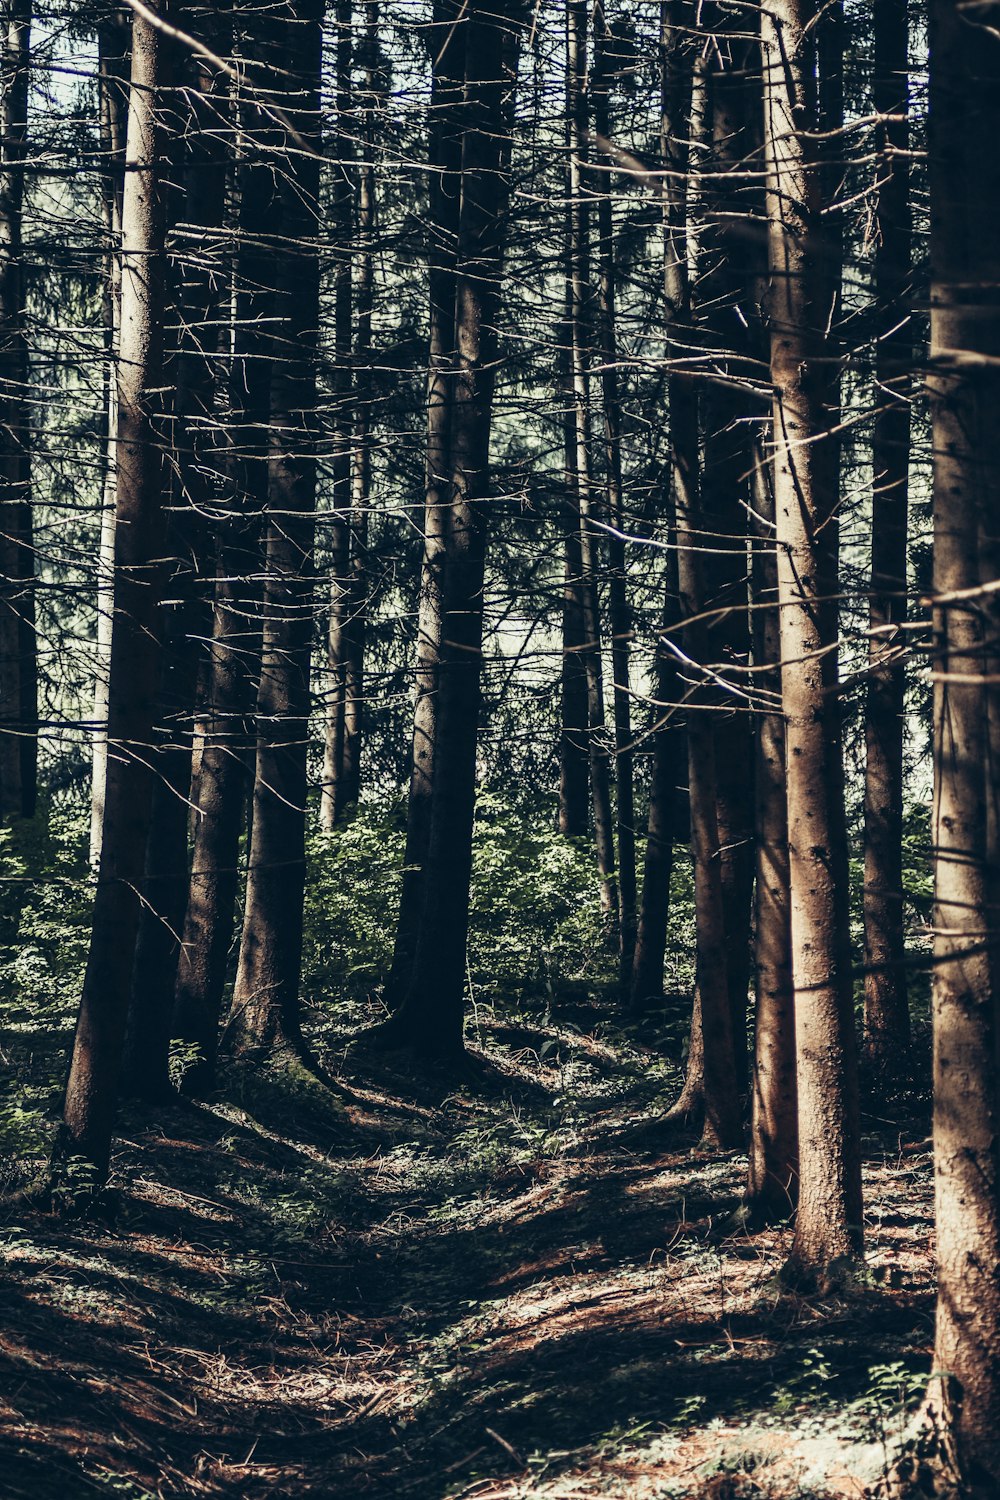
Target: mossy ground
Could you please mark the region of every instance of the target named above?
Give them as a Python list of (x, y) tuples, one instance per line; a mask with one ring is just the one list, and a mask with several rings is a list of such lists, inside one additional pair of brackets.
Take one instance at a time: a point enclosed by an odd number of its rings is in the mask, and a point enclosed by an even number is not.
[(81, 1496), (436, 1497), (858, 1496), (879, 1471), (927, 1377), (932, 1339), (931, 1173), (925, 1122), (868, 1121), (866, 1179), (869, 1284), (846, 1300), (796, 1300), (776, 1282), (789, 1231), (731, 1232), (746, 1162), (706, 1157), (684, 1142), (664, 1158), (641, 1153), (635, 1123), (658, 1118), (677, 1091), (677, 1071), (660, 1053), (616, 1027), (611, 1006), (582, 994), (503, 1018), (480, 1006), (469, 1031), (474, 1057), (466, 1072), (423, 1079), (350, 1044), (347, 1027), (312, 1038), (344, 1094), (333, 1094), (282, 1064), (271, 1076), (229, 1076), (215, 1103), (122, 1117), (109, 1223), (66, 1223), (30, 1213), (7, 1218), (0, 1283), (0, 1493), (12, 1500)]

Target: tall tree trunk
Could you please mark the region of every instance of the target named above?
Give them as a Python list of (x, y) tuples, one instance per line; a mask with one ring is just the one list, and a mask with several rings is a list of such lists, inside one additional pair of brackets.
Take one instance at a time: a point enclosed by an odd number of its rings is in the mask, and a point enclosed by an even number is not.
[[(622, 461), (622, 413), (617, 347), (615, 227), (610, 173), (605, 173), (597, 203), (599, 256), (600, 350), (604, 425), (607, 516), (609, 521), (608, 548), (610, 567), (609, 592), (615, 745), (616, 833), (620, 917), (619, 930), (620, 981), (623, 995), (628, 993), (636, 939), (637, 910), (634, 787), (634, 755), (632, 744), (630, 673), (631, 610), (629, 605)], [(594, 123), (598, 141), (611, 139), (609, 48), (610, 36), (604, 5), (597, 0), (594, 25)]]
[(589, 767), (587, 679), (583, 653), (585, 643), (582, 568), (578, 506), (572, 494), (576, 447), (575, 408), (570, 371), (570, 335), (568, 322), (563, 322), (559, 338), (560, 356), (565, 366), (564, 421), (567, 485), (567, 502), (560, 512), (563, 528), (563, 578), (561, 628), (559, 779), (558, 830), (571, 839), (586, 837), (589, 825), (590, 772)]
[(824, 168), (816, 143), (820, 118), (814, 74), (817, 18), (797, 0), (780, 0), (762, 11), (769, 272), (768, 310), (773, 401), (772, 460), (776, 526), (783, 706), (786, 720), (786, 770), (793, 981), (795, 988), (800, 1175), (799, 1205), (789, 1270), (807, 1279), (826, 1277), (861, 1252), (862, 1212), (856, 1056), (846, 898), (846, 859), (840, 719), (836, 661), (836, 491), (828, 437), (835, 393), (827, 329), (834, 312), (829, 269), (837, 249), (822, 225)]
[(456, 262), (460, 205), (466, 32), (460, 0), (436, 0), (427, 39), (433, 64), (429, 121), (429, 240), (428, 249), (429, 317), (426, 484), (423, 525), (424, 537), (418, 612), (415, 673), (416, 689), (402, 884), (392, 964), (385, 988), (385, 1000), (390, 1009), (399, 1006), (409, 989), (423, 909), (437, 737), (439, 663), (443, 606), (444, 542), (452, 472), (450, 454), (455, 338)]
[(350, 800), (344, 786), (345, 767), (348, 628), (351, 605), (351, 552), (353, 386), (351, 365), (353, 334), (352, 262), (354, 257), (355, 169), (353, 74), (353, 0), (336, 0), (336, 157), (331, 213), (337, 259), (334, 280), (334, 367), (332, 373), (333, 422), (331, 552), (331, 601), (328, 640), (328, 696), (319, 825), (328, 831), (336, 826)]
[(590, 363), (593, 290), (590, 285), (590, 216), (591, 196), (584, 182), (584, 168), (588, 153), (587, 54), (588, 0), (567, 1), (568, 261), (566, 287), (573, 400), (567, 458), (569, 485), (579, 517), (583, 643), (582, 654), (587, 683), (589, 765), (601, 907), (611, 939), (620, 940), (620, 898), (616, 864), (608, 747), (605, 734), (605, 706), (598, 576), (598, 532), (593, 523), (594, 501), (591, 454), (590, 391)]
[(366, 0), (364, 48), (366, 53), (365, 98), (359, 123), (362, 156), (358, 168), (357, 232), (354, 334), (354, 417), (351, 453), (351, 541), (347, 612), (344, 633), (344, 717), (341, 776), (342, 806), (355, 806), (360, 799), (365, 697), (365, 661), (368, 603), (368, 513), (371, 484), (371, 437), (373, 389), (370, 370), (374, 292), (374, 239), (376, 223), (376, 109), (379, 87), (379, 0)]
[(257, 707), (257, 738), (252, 831), (240, 956), (227, 1035), (234, 1053), (245, 1055), (301, 1045), (299, 998), (304, 888), (310, 659), (313, 629), (316, 379), (319, 308), (319, 159), (323, 0), (303, 0), (293, 18), (282, 15), (275, 21), (286, 78), (286, 114), (311, 151), (300, 148), (287, 160), (277, 189), (278, 249), (276, 274), (275, 355), (271, 385), (270, 448), (262, 655)]
[(1000, 1129), (1000, 1069), (997, 1046), (997, 910), (991, 900), (995, 883), (997, 771), (991, 755), (996, 708), (996, 543), (1000, 503), (1000, 158), (990, 146), (1000, 131), (1000, 42), (994, 29), (952, 0), (934, 0), (930, 13), (931, 387), (934, 461), (934, 792), (932, 839), (935, 856), (934, 968), (933, 972), (935, 1197), (938, 1293), (934, 1367), (946, 1387), (970, 1493), (993, 1494), (1000, 1483)]
[[(188, 61), (187, 111), (179, 137), (186, 143), (186, 158), (178, 173), (183, 189), (183, 214), (175, 229), (177, 275), (174, 296), (180, 324), (174, 408), (174, 489), (167, 529), (167, 613), (161, 630), (162, 652), (160, 711), (151, 761), (155, 776), (149, 845), (124, 1056), (122, 1091), (140, 1099), (163, 1099), (171, 1093), (168, 1064), (177, 972), (189, 887), (188, 833), (195, 708), (203, 641), (209, 628), (208, 610), (201, 594), (207, 540), (205, 520), (213, 502), (212, 472), (218, 349), (222, 311), (218, 290), (226, 196), (225, 121), (228, 81), (197, 59)], [(216, 52), (231, 50), (223, 34), (211, 35)]]
[(0, 819), (6, 821), (34, 814), (37, 783), (37, 657), (34, 633), (34, 559), (32, 529), (28, 351), (25, 323), (25, 286), (22, 232), (30, 56), (31, 0), (9, 0), (0, 13), (0, 127), (3, 133), (0, 148), (0, 486), (4, 497), (0, 513)]
[(107, 1172), (139, 914), (152, 791), (148, 754), (153, 732), (158, 666), (157, 632), (163, 535), (161, 402), (165, 271), (165, 218), (160, 170), (164, 152), (162, 93), (168, 83), (167, 43), (155, 26), (137, 15), (133, 22), (126, 172), (123, 205), (121, 346), (118, 367), (118, 465), (116, 513), (115, 604), (110, 667), (109, 748), (102, 846), (89, 954), (64, 1101), (63, 1123), (53, 1161), (57, 1182), (68, 1194), (104, 1181)]
[(768, 471), (758, 457), (752, 503), (755, 532), (752, 563), (754, 687), (762, 706), (758, 709), (755, 749), (755, 874), (754, 901), (755, 1034), (746, 1202), (751, 1217), (757, 1222), (785, 1218), (796, 1204), (798, 1188), (797, 1107), (794, 998), (790, 958), (789, 870), (785, 781), (785, 731), (781, 712), (780, 635), (773, 495)]
[(423, 912), (410, 986), (403, 1003), (386, 1028), (386, 1041), (404, 1044), (420, 1055), (444, 1059), (461, 1056), (479, 718), (481, 703), (483, 599), (489, 514), (489, 456), (505, 236), (510, 193), (509, 164), (518, 0), (492, 0), (488, 8), (472, 3), (467, 13), (466, 71), (455, 311), (456, 360), (451, 421), (451, 498), (446, 520), (443, 628), (438, 673), (439, 717)]
[(108, 749), (108, 680), (113, 614), (117, 424), (117, 384), (115, 368), (120, 326), (121, 272), (120, 253), (129, 67), (130, 27), (122, 14), (98, 28), (98, 78), (101, 146), (103, 163), (101, 186), (106, 251), (102, 307), (104, 327), (105, 383), (105, 416), (101, 522), (98, 553), (96, 668), (93, 722), (90, 839), (90, 865), (96, 870), (100, 859)]
[(872, 567), (870, 601), (870, 667), (866, 710), (865, 831), (864, 855), (865, 991), (864, 1054), (874, 1082), (884, 1081), (900, 1068), (909, 1050), (910, 1032), (906, 985), (902, 867), (905, 664), (900, 627), (906, 616), (907, 521), (912, 347), (908, 305), (911, 251), (907, 114), (909, 21), (906, 0), (877, 0), (874, 13), (874, 104), (880, 117), (875, 265), (875, 294), (881, 331), (875, 346), (876, 412), (873, 433)]
[[(210, 1091), (214, 1081), (222, 1003), (233, 932), (240, 867), (240, 842), (255, 753), (254, 713), (260, 669), (261, 637), (261, 523), (268, 496), (268, 456), (275, 299), (275, 267), (280, 247), (275, 224), (277, 190), (272, 156), (280, 149), (281, 136), (251, 98), (240, 100), (246, 158), (237, 164), (239, 212), (234, 253), (234, 313), (226, 429), (227, 499), (215, 512), (216, 580), (194, 831), (191, 876), (176, 983), (173, 1035), (182, 1044), (181, 1091), (197, 1095)], [(260, 76), (282, 65), (281, 38), (269, 19), (263, 23), (253, 0), (246, 0), (246, 15), (235, 14), (238, 25), (252, 29), (240, 42)]]
[[(680, 623), (676, 513), (677, 497), (688, 491), (698, 472), (698, 407), (696, 386), (673, 366), (668, 376), (669, 448), (666, 491), (670, 525), (663, 632), (657, 651), (657, 713), (664, 719), (655, 732), (645, 864), (632, 983), (632, 1007), (659, 1002), (663, 993), (670, 878), (673, 864), (673, 825), (678, 786), (686, 780), (687, 742), (674, 714), (667, 718), (668, 706), (679, 705), (682, 693), (675, 654), (667, 642)], [(688, 265), (686, 180), (688, 164), (693, 52), (690, 9), (684, 0), (661, 0), (659, 17), (660, 153), (666, 173), (660, 184), (663, 255), (663, 291), (668, 357), (675, 360), (692, 331)]]

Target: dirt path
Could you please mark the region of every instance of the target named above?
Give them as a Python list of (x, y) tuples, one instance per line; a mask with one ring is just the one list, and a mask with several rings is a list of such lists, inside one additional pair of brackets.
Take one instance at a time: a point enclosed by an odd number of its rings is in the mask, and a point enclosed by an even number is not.
[(920, 1130), (883, 1129), (869, 1140), (867, 1230), (872, 1284), (845, 1301), (799, 1302), (774, 1286), (788, 1235), (726, 1233), (745, 1163), (684, 1150), (660, 1157), (639, 1149), (638, 1111), (655, 1120), (676, 1084), (663, 1059), (615, 1033), (598, 1010), (553, 1024), (481, 1022), (484, 1062), (473, 1077), (421, 1085), (363, 1054), (327, 1054), (347, 1093), (343, 1101), (286, 1073), (229, 1088), (225, 1104), (165, 1110), (154, 1123), (124, 1120), (114, 1222), (87, 1226), (24, 1216), (0, 1230), (0, 1494), (8, 1500), (76, 1500), (76, 1496), (427, 1497), (859, 1496), (928, 1370), (932, 1333), (929, 1147)]

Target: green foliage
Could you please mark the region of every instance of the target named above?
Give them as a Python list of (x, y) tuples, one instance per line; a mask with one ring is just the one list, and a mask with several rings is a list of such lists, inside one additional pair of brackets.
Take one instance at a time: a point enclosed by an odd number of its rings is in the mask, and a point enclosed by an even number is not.
[[(612, 958), (602, 941), (596, 872), (592, 851), (558, 834), (545, 808), (514, 806), (492, 793), (481, 795), (477, 807), (470, 917), (469, 980), (472, 1002), (491, 1002), (501, 994), (520, 999), (548, 999), (562, 984), (581, 979), (600, 982), (611, 977)], [(314, 1001), (336, 1000), (343, 1019), (382, 981), (390, 963), (405, 841), (402, 809), (363, 804), (353, 821), (335, 833), (312, 835), (309, 846), (310, 876), (305, 916), (304, 993)]]

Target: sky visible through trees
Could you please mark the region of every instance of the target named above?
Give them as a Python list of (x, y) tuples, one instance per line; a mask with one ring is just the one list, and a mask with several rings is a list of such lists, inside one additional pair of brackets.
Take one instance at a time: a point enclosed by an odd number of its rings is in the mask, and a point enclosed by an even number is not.
[(4, 1449), (11, 1493), (835, 1496), (994, 1495), (1000, 1491), (1000, 845), (1000, 164), (1000, 38), (988, 7), (951, 0), (622, 0), (5, 0), (0, 12), (0, 1048), (2, 1061)]

